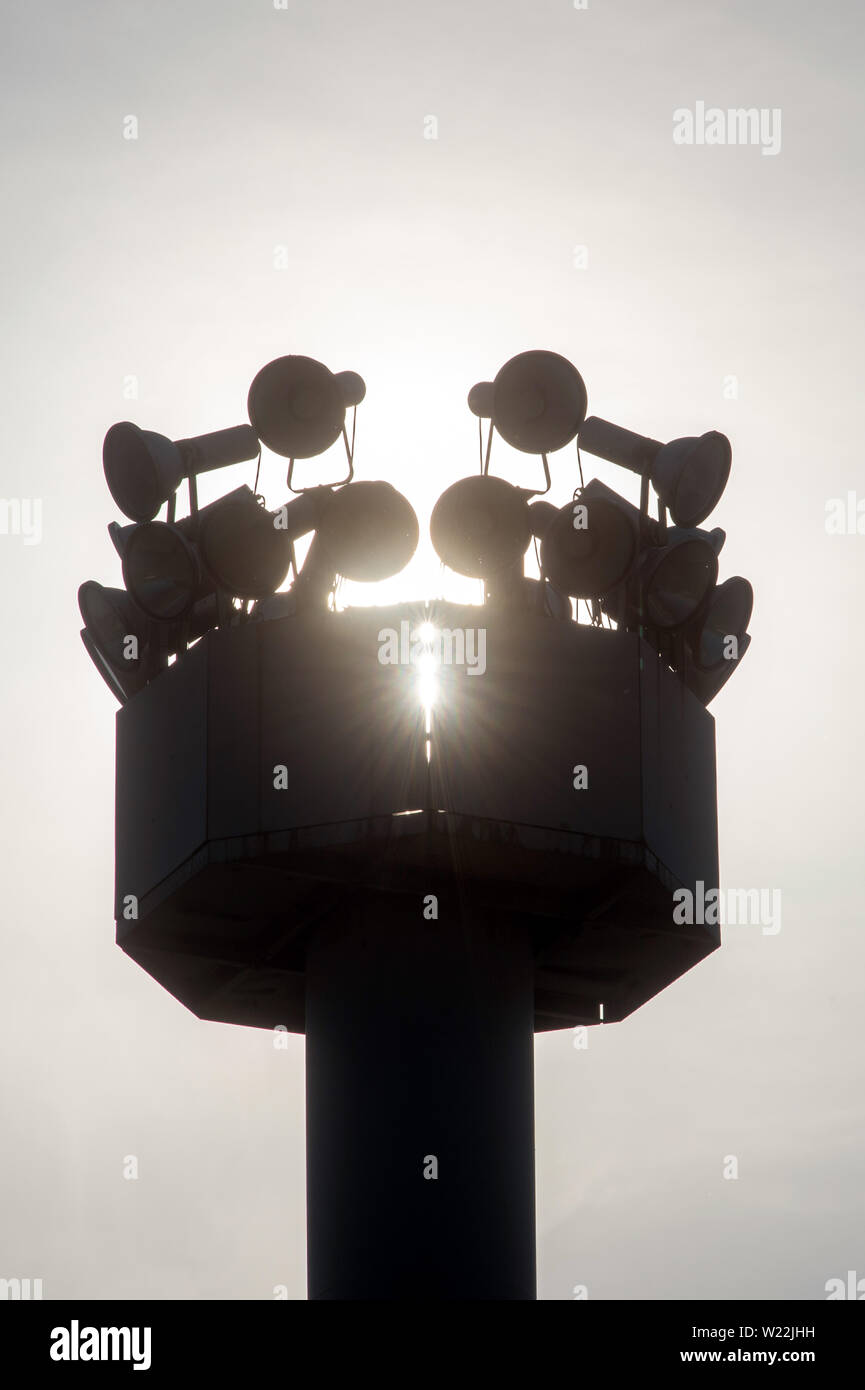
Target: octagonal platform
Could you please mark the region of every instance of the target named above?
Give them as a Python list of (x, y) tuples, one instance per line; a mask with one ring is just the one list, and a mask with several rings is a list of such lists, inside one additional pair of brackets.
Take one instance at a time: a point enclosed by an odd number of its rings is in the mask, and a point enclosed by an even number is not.
[[(436, 603), (360, 609), (253, 622), (213, 631), (117, 713), (116, 913), (118, 945), (200, 1018), (304, 1032), (306, 951), (314, 932), (378, 901), (389, 921), (416, 924), (430, 895), (437, 900), (436, 932), (470, 931), (473, 919), (529, 933), (534, 960), (535, 1031), (621, 1020), (719, 946), (718, 928), (673, 922), (673, 891), (702, 881), (706, 891), (718, 885), (714, 719), (638, 635), (483, 607)], [(455, 636), (450, 655), (459, 658), (459, 633), (477, 634), (466, 654), (478, 659), (482, 629), (485, 665), (443, 664), (427, 736), (415, 665), (383, 663), (384, 634), (415, 630), (426, 617)], [(577, 766), (585, 767), (586, 786), (574, 787)], [(138, 917), (125, 916), (132, 895)]]

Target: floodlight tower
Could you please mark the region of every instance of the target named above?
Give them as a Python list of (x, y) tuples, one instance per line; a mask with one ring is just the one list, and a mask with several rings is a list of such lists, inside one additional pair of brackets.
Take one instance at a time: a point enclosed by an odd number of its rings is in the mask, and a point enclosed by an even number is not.
[[(276, 359), (255, 378), (247, 403), (255, 437), (293, 463), (345, 438), (350, 470), (342, 484), (310, 489), (273, 514), (241, 490), (181, 522), (153, 520), (152, 503), (181, 472), (170, 440), (120, 433), (133, 459), (111, 471), (115, 496), (133, 497), (139, 526), (115, 535), (130, 593), (82, 585), (85, 645), (117, 695), (117, 944), (200, 1018), (306, 1034), (308, 1285), (310, 1299), (533, 1299), (535, 1295), (533, 1032), (621, 1020), (719, 946), (717, 927), (673, 922), (673, 890), (718, 882), (713, 719), (704, 706), (720, 686), (716, 669), (725, 627), (745, 639), (751, 586), (738, 578), (717, 586), (717, 533), (696, 532), (693, 500), (684, 535), (590, 484), (581, 529), (535, 494), (488, 475), (493, 428), (519, 451), (546, 454), (574, 440), (586, 420), (586, 392), (577, 370), (556, 354), (529, 352), (471, 392), (470, 407), (491, 426), (480, 474), (446, 490), (431, 516), (431, 538), (445, 564), (486, 581), (484, 606), (422, 603), (333, 611), (326, 601), (338, 574), (364, 582), (398, 572), (414, 552), (419, 530), (410, 504), (387, 483), (355, 483), (343, 415), (364, 397), (362, 379), (298, 356)], [(673, 496), (692, 497), (703, 463), (655, 460), (661, 444), (646, 451), (646, 468)], [(416, 663), (427, 624), (439, 649), (438, 692), (431, 713), (421, 706)], [(268, 532), (293, 540), (313, 532), (307, 559), (289, 591), (274, 593), (290, 555)], [(582, 597), (617, 616), (617, 628), (574, 623), (569, 600)], [(525, 579), (522, 559), (533, 535), (541, 540), (541, 582)]]

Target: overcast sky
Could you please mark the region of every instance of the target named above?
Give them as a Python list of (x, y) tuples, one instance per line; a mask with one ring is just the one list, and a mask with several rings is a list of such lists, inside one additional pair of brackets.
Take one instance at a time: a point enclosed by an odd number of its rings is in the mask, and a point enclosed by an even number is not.
[[(794, 0), (588, 0), (443, 0), (429, 5), (339, 0), (152, 0), (148, 3), (5, 4), (2, 113), (3, 438), (0, 497), (41, 503), (41, 535), (0, 534), (5, 636), (2, 687), (1, 1277), (43, 1278), (45, 1298), (271, 1298), (275, 1284), (305, 1298), (304, 1039), (276, 1052), (268, 1032), (200, 1022), (113, 945), (114, 702), (80, 646), (76, 589), (84, 578), (121, 582), (105, 523), (118, 518), (101, 473), (102, 436), (119, 419), (178, 438), (243, 422), (249, 381), (271, 357), (298, 352), (364, 375), (369, 393), (358, 414), (357, 476), (388, 479), (409, 496), (423, 523), (417, 559), (391, 584), (353, 588), (351, 603), (438, 594), (477, 601), (477, 584), (441, 576), (425, 524), (438, 493), (477, 467), (476, 422), (465, 406), (466, 391), (524, 348), (551, 348), (575, 362), (587, 382), (590, 411), (661, 439), (719, 428), (733, 441), (731, 483), (710, 521), (728, 531), (720, 574), (748, 576), (757, 594), (749, 655), (711, 708), (716, 718), (722, 884), (782, 890), (782, 930), (728, 927), (722, 949), (621, 1024), (592, 1029), (586, 1051), (564, 1030), (536, 1040), (539, 1297), (568, 1300), (578, 1284), (593, 1298), (824, 1298), (827, 1279), (865, 1270), (862, 840), (864, 534), (826, 534), (826, 502), (865, 492), (860, 426), (863, 361), (862, 6)], [(699, 106), (774, 112), (774, 144), (676, 144), (674, 114)], [(536, 486), (538, 462), (498, 444), (493, 468), (512, 481)], [(574, 450), (553, 454), (554, 501), (564, 504), (576, 484)], [(285, 500), (285, 461), (265, 454), (261, 484), (272, 507)], [(204, 480), (202, 501), (251, 478), (248, 464)], [(636, 501), (634, 478), (584, 457), (587, 469)], [(329, 481), (330, 457), (303, 464), (311, 481)], [(139, 1180), (123, 1180), (124, 1156), (138, 1156)]]

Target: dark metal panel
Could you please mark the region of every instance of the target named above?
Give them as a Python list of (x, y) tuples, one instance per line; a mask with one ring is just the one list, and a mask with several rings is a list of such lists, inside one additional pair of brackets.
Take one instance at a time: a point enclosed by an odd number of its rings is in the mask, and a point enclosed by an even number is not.
[[(433, 797), (439, 807), (463, 814), (548, 827), (595, 836), (637, 840), (640, 836), (639, 715), (636, 640), (632, 635), (532, 617), (515, 618), (476, 609), (474, 621), (486, 631), (486, 672), (474, 675), (459, 666), (442, 668), (441, 694), (434, 711), (432, 750)], [(587, 768), (587, 787), (575, 789), (573, 768), (580, 763)]]
[(207, 636), (209, 669), (208, 706), (208, 838), (215, 839), (258, 833), (260, 816), (259, 691), (258, 640), (264, 624), (250, 622), (241, 626), (213, 631)]
[[(417, 673), (412, 667), (382, 664), (378, 658), (380, 628), (389, 626), (390, 610), (373, 609), (332, 615), (317, 614), (311, 619), (293, 617), (260, 624), (261, 698), (261, 819), (264, 832), (387, 814), (418, 808), (424, 804), (426, 763), (424, 758), (422, 713), (417, 694)], [(276, 789), (274, 767), (287, 767), (287, 788)]]
[(718, 886), (717, 812), (714, 719), (696, 697), (686, 689), (680, 678), (659, 661), (655, 653), (643, 642), (643, 669), (641, 673), (641, 707), (644, 837), (648, 847), (682, 885), (693, 887), (697, 880), (703, 880), (706, 890)]
[(207, 668), (205, 643), (200, 643), (121, 708), (117, 717), (115, 918), (121, 918), (123, 897), (132, 893), (140, 899), (204, 843), (206, 836), (207, 753), (206, 748), (206, 694)]

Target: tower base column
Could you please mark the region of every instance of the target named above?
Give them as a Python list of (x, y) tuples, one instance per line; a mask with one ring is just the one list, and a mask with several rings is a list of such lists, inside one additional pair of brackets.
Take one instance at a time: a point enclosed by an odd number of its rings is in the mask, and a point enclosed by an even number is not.
[(447, 908), (436, 921), (424, 921), (422, 901), (414, 912), (403, 898), (390, 897), (359, 908), (350, 921), (317, 929), (308, 951), (306, 971), (306, 1045), (308, 1292), (309, 1299), (534, 1299), (536, 1295), (533, 1076), (533, 958), (528, 934), (510, 924), (466, 918)]

